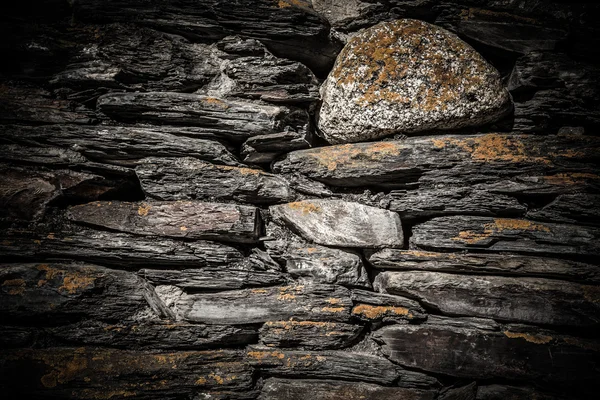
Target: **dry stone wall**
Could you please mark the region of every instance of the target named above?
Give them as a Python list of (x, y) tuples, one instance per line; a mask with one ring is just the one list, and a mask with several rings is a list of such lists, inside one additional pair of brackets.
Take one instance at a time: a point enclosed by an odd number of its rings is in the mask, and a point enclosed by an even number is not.
[(0, 67), (0, 392), (2, 398), (129, 399), (401, 399), (422, 400), (595, 399), (600, 371), (600, 137), (598, 6), (535, 1), (490, 1), (258, 0), (250, 1), (34, 0), (21, 2), (2, 16), (4, 62)]

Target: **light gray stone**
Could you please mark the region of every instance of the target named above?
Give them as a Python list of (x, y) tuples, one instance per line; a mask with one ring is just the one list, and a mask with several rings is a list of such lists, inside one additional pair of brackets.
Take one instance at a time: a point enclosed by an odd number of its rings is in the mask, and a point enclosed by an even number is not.
[(321, 89), (323, 101), (319, 119), (319, 128), (330, 143), (358, 142), (382, 137), (399, 132), (409, 133), (433, 129), (452, 129), (485, 124), (497, 120), (511, 109), (510, 95), (501, 82), (499, 73), (470, 46), (448, 31), (421, 21), (404, 19), (391, 22), (384, 22), (360, 32), (349, 41), (338, 57), (335, 65)]
[(321, 245), (330, 246), (361, 248), (403, 247), (403, 235), (400, 218), (397, 214), (386, 210), (357, 203), (340, 200), (317, 200), (307, 200), (270, 207), (270, 212), (275, 221), (281, 222), (289, 226), (305, 238)]

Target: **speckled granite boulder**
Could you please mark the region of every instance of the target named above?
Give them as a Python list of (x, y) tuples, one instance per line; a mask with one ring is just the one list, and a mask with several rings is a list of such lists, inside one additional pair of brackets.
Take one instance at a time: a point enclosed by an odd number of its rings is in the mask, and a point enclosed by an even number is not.
[(450, 32), (422, 21), (404, 19), (380, 24), (363, 31), (351, 39), (338, 57), (335, 66), (322, 88), (323, 105), (320, 111), (319, 127), (326, 139), (332, 143), (356, 142), (374, 139), (400, 132), (408, 133), (434, 129), (453, 129), (484, 124), (496, 120), (511, 109), (510, 95), (502, 83), (499, 73), (472, 48)]

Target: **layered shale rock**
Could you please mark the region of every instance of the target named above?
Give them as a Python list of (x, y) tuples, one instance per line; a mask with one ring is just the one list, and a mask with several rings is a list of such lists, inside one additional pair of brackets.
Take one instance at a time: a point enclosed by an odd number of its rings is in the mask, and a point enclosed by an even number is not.
[(260, 228), (260, 221), (258, 211), (255, 207), (193, 201), (182, 201), (178, 202), (141, 202), (137, 203), (121, 202), (97, 202), (84, 204), (70, 208), (69, 215), (72, 220), (79, 223), (130, 233), (145, 235), (200, 239), (213, 239), (237, 242), (252, 242), (257, 240)]
[(140, 180), (142, 188), (150, 197), (160, 200), (233, 200), (256, 204), (267, 204), (287, 202), (294, 199), (294, 193), (286, 180), (278, 176), (264, 172), (258, 169), (219, 165), (190, 158), (156, 158), (152, 157), (143, 160), (136, 168), (136, 173)]
[(421, 325), (396, 325), (382, 328), (375, 333), (375, 340), (383, 342), (383, 350), (390, 359), (404, 366), (460, 377), (529, 379), (560, 385), (580, 385), (579, 388), (571, 387), (575, 393), (590, 390), (592, 381), (596, 379), (597, 355), (598, 347), (590, 341), (557, 334), (553, 332), (523, 327), (502, 327), (496, 324), (483, 325), (467, 320), (452, 324), (441, 319)]
[(0, 81), (0, 394), (8, 399), (288, 400), (300, 399), (333, 400), (403, 399), (420, 400), (590, 400), (598, 398), (600, 309), (600, 162), (598, 74), (598, 6), (575, 3), (551, 3), (538, 0), (445, 1), (363, 0), (50, 0), (24, 1), (2, 14)]
[(498, 72), (473, 49), (453, 34), (442, 29), (417, 20), (400, 20), (379, 24), (361, 32), (348, 41), (322, 88), (323, 104), (320, 110), (318, 127), (330, 143), (356, 142), (374, 139), (400, 132), (409, 133), (433, 129), (449, 129), (480, 125), (494, 121), (510, 110), (510, 96), (502, 84)]
[[(598, 295), (598, 287), (590, 285), (584, 285), (549, 279), (521, 277), (477, 276), (418, 271), (405, 272), (383, 272), (377, 276), (374, 285), (380, 291), (418, 299), (422, 303), (439, 310), (446, 315), (488, 317), (501, 320), (548, 325), (583, 326), (597, 326), (600, 321), (597, 301)], [(485, 302), (481, 302), (480, 298), (486, 298)], [(540, 307), (540, 301), (545, 305)]]

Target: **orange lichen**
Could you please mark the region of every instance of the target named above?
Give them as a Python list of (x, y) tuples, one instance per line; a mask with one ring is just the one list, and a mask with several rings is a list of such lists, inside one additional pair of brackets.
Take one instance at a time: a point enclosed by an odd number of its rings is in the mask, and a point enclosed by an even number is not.
[(345, 311), (346, 309), (343, 307), (324, 307), (321, 309), (323, 312), (336, 313), (340, 313)]
[(281, 359), (285, 358), (285, 354), (281, 352), (277, 351), (268, 352), (264, 351), (251, 351), (246, 354), (250, 357), (253, 358), (260, 360), (271, 357), (274, 358)]
[(325, 167), (330, 171), (336, 170), (338, 166), (342, 165), (348, 168), (368, 167), (369, 162), (377, 162), (389, 156), (398, 156), (404, 147), (400, 142), (380, 142), (364, 144), (351, 144), (328, 146), (315, 149), (307, 153), (310, 157), (314, 158), (317, 163)]
[(138, 211), (138, 215), (141, 216), (147, 216), (149, 211), (151, 208), (151, 206), (147, 204), (143, 203), (139, 206)]
[(94, 285), (95, 279), (90, 277), (83, 276), (79, 274), (69, 274), (64, 276), (63, 281), (63, 285), (59, 287), (59, 291), (65, 291), (71, 294), (76, 294), (79, 290), (88, 288)]
[(314, 328), (312, 327), (321, 328), (325, 328), (330, 329), (335, 327), (337, 324), (329, 322), (305, 321), (296, 321), (291, 320), (287, 321), (269, 321), (264, 324), (275, 329), (280, 328), (280, 330), (292, 330), (298, 328)]
[(206, 378), (204, 377), (199, 377), (195, 382), (196, 385), (205, 385), (207, 382)]
[(440, 149), (450, 145), (457, 147), (469, 153), (471, 157), (474, 161), (485, 162), (492, 162), (533, 163), (550, 164), (551, 160), (547, 156), (542, 154), (538, 148), (527, 145), (522, 137), (496, 134), (496, 132), (475, 137), (465, 138), (459, 138), (449, 137), (432, 139), (432, 142), (435, 147)]
[(514, 219), (496, 218), (493, 223), (487, 223), (483, 225), (483, 232), (467, 231), (463, 231), (459, 232), (458, 236), (451, 238), (455, 241), (460, 241), (467, 244), (476, 244), (488, 239), (495, 234), (504, 232), (505, 231), (524, 231), (551, 232), (550, 228), (545, 225), (521, 219)]
[(297, 202), (289, 203), (286, 205), (291, 209), (300, 211), (304, 215), (308, 214), (309, 213), (317, 213), (322, 211), (321, 207), (307, 201), (301, 201)]
[(278, 7), (281, 8), (298, 7), (302, 7), (307, 8), (305, 7), (310, 7), (311, 4), (309, 2), (301, 0), (278, 0)]
[(212, 97), (207, 97), (205, 98), (204, 99), (204, 103), (210, 106), (216, 107), (222, 109), (228, 109), (229, 105), (224, 101), (220, 99)]
[[(423, 22), (414, 20), (400, 20), (379, 25), (351, 38), (339, 56), (331, 75), (339, 85), (356, 86), (363, 91), (363, 95), (355, 101), (360, 105), (368, 106), (383, 101), (406, 104), (428, 110), (446, 109), (451, 104), (476, 87), (482, 84), (485, 76), (493, 73), (482, 58), (459, 40)], [(422, 63), (425, 59), (423, 70), (429, 83), (415, 87), (416, 93), (410, 93), (401, 86), (396, 88), (388, 82), (401, 82), (408, 77), (413, 65)], [(440, 41), (461, 63), (449, 67), (448, 56), (438, 50)]]
[(559, 173), (554, 175), (541, 177), (545, 183), (553, 185), (562, 186), (567, 186), (579, 184), (584, 182), (588, 180), (600, 180), (600, 176), (595, 174), (589, 173)]
[(5, 280), (2, 284), (3, 287), (7, 287), (8, 288), (8, 292), (6, 292), (10, 295), (21, 295), (25, 292), (26, 284), (25, 280), (21, 279), (8, 279), (10, 280)]
[(75, 294), (78, 292), (93, 286), (96, 278), (89, 276), (77, 271), (70, 271), (51, 267), (46, 264), (39, 264), (36, 268), (40, 271), (45, 271), (45, 279), (37, 281), (39, 286), (40, 286), (54, 279), (62, 279), (62, 285), (57, 289), (62, 293)]
[(554, 339), (550, 336), (535, 334), (522, 333), (516, 332), (504, 331), (503, 334), (510, 338), (518, 338), (523, 339), (529, 342), (537, 344), (544, 344), (548, 343)]
[(44, 387), (50, 388), (55, 387), (59, 384), (66, 383), (74, 379), (83, 371), (88, 367), (88, 362), (85, 351), (85, 348), (78, 348), (73, 354), (71, 359), (68, 359), (64, 364), (51, 359), (45, 360), (47, 365), (53, 368), (50, 372), (41, 377), (41, 382)]
[(189, 229), (185, 226), (180, 226), (180, 231), (186, 231)]
[(265, 294), (269, 292), (265, 289), (253, 289), (252, 288), (251, 293), (258, 294)]
[(330, 304), (337, 305), (342, 303), (342, 300), (338, 298), (330, 298), (326, 301)]
[(352, 311), (352, 315), (361, 315), (369, 319), (378, 319), (388, 315), (404, 316), (410, 319), (414, 317), (413, 315), (407, 308), (395, 306), (376, 306), (365, 304), (361, 304), (354, 307)]

